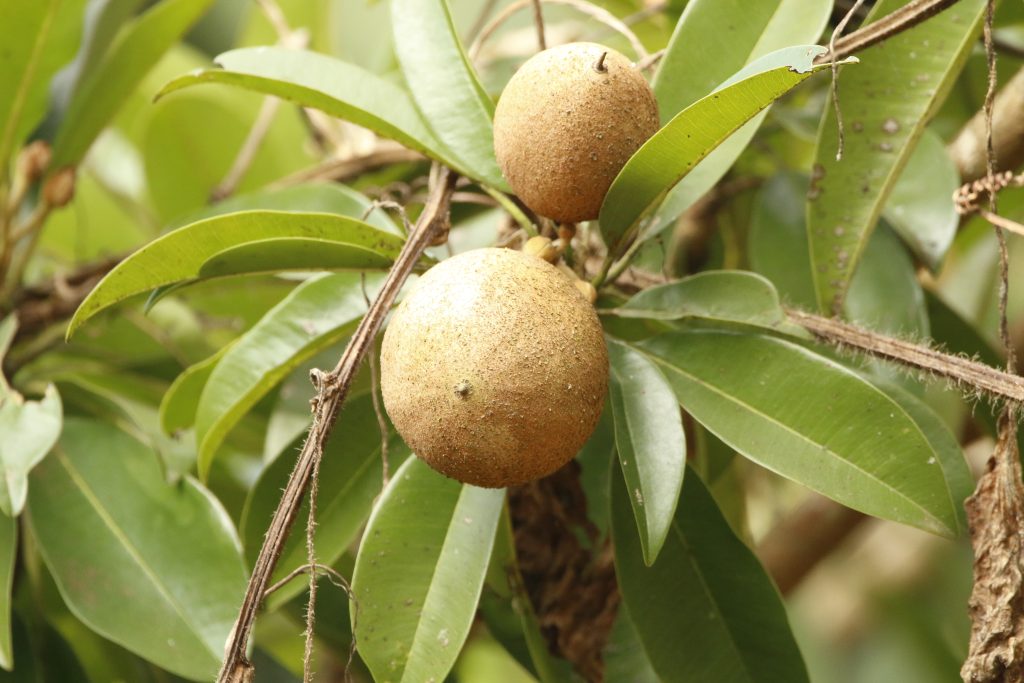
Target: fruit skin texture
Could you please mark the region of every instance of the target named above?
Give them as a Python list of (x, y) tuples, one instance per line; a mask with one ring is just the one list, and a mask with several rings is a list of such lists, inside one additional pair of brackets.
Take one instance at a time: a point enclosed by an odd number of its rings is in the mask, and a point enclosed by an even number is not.
[(395, 426), (413, 452), (443, 474), (466, 483), (495, 488), (524, 483), (552, 473), (573, 458), (595, 428), (603, 408), (608, 382), (608, 354), (594, 308), (558, 269), (539, 258), (508, 249), (475, 249), (444, 261), (427, 272), (397, 310), (386, 331), (381, 351), (381, 385), (385, 408)]
[[(508, 83), (496, 107), (494, 122), (494, 143), (496, 156), (505, 178), (522, 201), (535, 212), (561, 222), (578, 222), (597, 218), (609, 186), (630, 157), (659, 127), (659, 114), (655, 97), (640, 71), (624, 55), (595, 43), (573, 43), (542, 51), (526, 62)], [(594, 69), (602, 53), (606, 53), (603, 73)]]

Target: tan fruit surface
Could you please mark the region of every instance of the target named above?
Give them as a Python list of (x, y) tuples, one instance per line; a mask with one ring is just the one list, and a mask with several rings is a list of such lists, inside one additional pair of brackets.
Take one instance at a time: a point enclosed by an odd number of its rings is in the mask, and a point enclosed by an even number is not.
[[(536, 54), (517, 71), (501, 95), (494, 117), (495, 152), (504, 176), (521, 200), (537, 213), (564, 223), (596, 219), (609, 186), (629, 158), (659, 127), (659, 115), (654, 95), (640, 71), (624, 55), (595, 43), (570, 43)], [(596, 68), (603, 53), (603, 71)]]
[(537, 479), (558, 469), (572, 458), (594, 430), (603, 407), (608, 381), (608, 358), (602, 330), (593, 308), (567, 277), (541, 258), (506, 249), (478, 249), (447, 259), (427, 272), (399, 307), (384, 335), (381, 359), (381, 385), (386, 412), (411, 449), (435, 469), (455, 479), (480, 486), (503, 487)]

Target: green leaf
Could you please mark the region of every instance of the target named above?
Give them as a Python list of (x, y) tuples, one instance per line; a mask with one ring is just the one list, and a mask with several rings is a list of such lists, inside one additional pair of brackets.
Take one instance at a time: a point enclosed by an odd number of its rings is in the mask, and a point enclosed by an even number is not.
[[(832, 9), (832, 0), (764, 0), (752, 3), (741, 0), (696, 0), (688, 4), (676, 27), (665, 56), (660, 62), (652, 86), (658, 99), (662, 120), (666, 121), (683, 109), (718, 87), (736, 71), (765, 55), (788, 46), (813, 43), (821, 35)], [(719, 181), (749, 144), (767, 114), (766, 109), (744, 125), (713, 151), (667, 194), (645, 235), (653, 235), (677, 217)], [(729, 39), (722, 41), (722, 27), (727, 27)]]
[(957, 515), (950, 501), (948, 486), (933, 449), (920, 429), (898, 404), (849, 369), (792, 343), (773, 337), (712, 331), (693, 331), (663, 335), (640, 346), (659, 366), (685, 409), (697, 420), (735, 450), (763, 466), (857, 510), (947, 536), (956, 534)]
[(650, 568), (643, 564), (629, 508), (629, 494), (621, 478), (613, 482), (612, 512), (616, 570), (626, 612), (634, 625), (655, 673), (666, 683), (701, 681), (795, 683), (809, 680), (801, 655), (790, 629), (784, 605), (773, 584), (749, 548), (735, 536), (696, 472), (686, 474), (684, 486), (668, 539), (657, 562)]
[(447, 0), (391, 0), (391, 15), (395, 52), (409, 89), (417, 107), (436, 136), (475, 178), (496, 189), (507, 190), (507, 186), (498, 167), (493, 148), (492, 118), (495, 106), (483, 89), (455, 31)]
[[(837, 162), (838, 132), (833, 108), (828, 105), (820, 126), (814, 176), (807, 202), (807, 229), (818, 305), (822, 311), (833, 312), (843, 300), (855, 269), (888, 196), (916, 146), (926, 123), (945, 97), (977, 39), (986, 0), (965, 0), (912, 28), (862, 52), (860, 67), (842, 72), (842, 104), (846, 132), (844, 158)], [(869, 21), (876, 20), (905, 4), (900, 0), (885, 0), (877, 3)]]
[(902, 408), (914, 421), (933, 449), (938, 465), (942, 468), (949, 498), (956, 517), (958, 536), (968, 530), (963, 504), (965, 499), (973, 493), (975, 486), (975, 481), (957, 439), (943, 420), (929, 405), (900, 386), (895, 381), (874, 377), (871, 382), (883, 391)]
[(246, 575), (238, 542), (227, 514), (210, 493), (188, 478), (175, 485), (166, 484), (154, 453), (118, 430), (102, 423), (68, 420), (55, 454), (34, 470), (27, 513), (32, 533), (65, 601), (75, 615), (100, 634), (173, 673), (194, 680), (211, 680), (215, 675), (245, 587)]
[[(198, 448), (198, 472), (205, 479), (217, 450), (230, 430), (252, 406), (303, 361), (348, 335), (367, 309), (360, 275), (349, 273), (317, 276), (301, 284), (236, 341), (214, 367), (202, 391), (196, 411), (195, 425)], [(380, 277), (367, 281), (367, 295), (372, 298), (381, 281)]]
[(630, 159), (613, 182), (602, 206), (600, 217), (602, 233), (611, 253), (618, 253), (622, 244), (635, 233), (640, 220), (701, 160), (753, 116), (817, 71), (828, 67), (813, 64), (814, 57), (825, 52), (824, 48), (810, 46), (789, 48), (768, 55), (741, 71), (719, 90), (699, 100), (677, 115), (643, 145)]
[(158, 97), (185, 88), (205, 83), (220, 83), (282, 98), (358, 124), (461, 171), (467, 171), (426, 126), (407, 90), (357, 66), (320, 53), (275, 47), (239, 48), (220, 55), (214, 60), (221, 68), (204, 69), (178, 77), (163, 87)]
[(960, 218), (954, 207), (953, 194), (960, 185), (959, 174), (942, 140), (935, 132), (925, 129), (899, 178), (894, 184), (883, 211), (883, 216), (919, 258), (933, 270), (937, 269), (955, 237)]
[(207, 259), (200, 267), (198, 279), (207, 279), (245, 274), (268, 273), (289, 270), (384, 270), (392, 264), (391, 258), (371, 249), (362, 246), (321, 239), (298, 237), (288, 237), (253, 241), (223, 250)]
[(745, 325), (783, 331), (790, 334), (806, 336), (798, 327), (788, 322), (774, 287), (767, 279), (757, 274), (740, 271), (707, 271), (677, 281), (648, 288), (638, 293), (620, 307), (600, 310), (602, 314), (612, 314), (620, 317), (659, 320), (675, 320), (694, 318), (716, 323)]
[(76, 165), (82, 160), (94, 140), (115, 116), (125, 101), (147, 73), (165, 53), (210, 6), (214, 0), (163, 0), (122, 29), (103, 59), (78, 87), (65, 113), (53, 145), (52, 169)]
[(62, 403), (54, 385), (48, 385), (42, 399), (38, 401), (26, 401), (16, 392), (6, 392), (0, 389), (0, 454), (0, 509), (8, 516), (16, 516), (20, 514), (26, 499), (29, 473), (47, 454), (56, 442), (61, 432), (62, 422)]
[(507, 503), (503, 508), (498, 524), (493, 553), (489, 563), (486, 582), (480, 601), (480, 610), (491, 633), (510, 653), (542, 683), (563, 683), (580, 680), (568, 661), (554, 656), (549, 649), (519, 570), (510, 515)]
[(399, 236), (404, 236), (384, 210), (372, 210), (373, 204), (366, 195), (347, 186), (334, 182), (311, 182), (298, 185), (264, 189), (231, 196), (224, 200), (204, 207), (171, 223), (171, 228), (178, 228), (203, 219), (226, 214), (254, 210), (267, 210), (306, 213), (328, 213), (357, 218), (374, 227)]
[(656, 674), (644, 649), (638, 633), (626, 609), (621, 607), (617, 613), (602, 656), (605, 664), (605, 680), (610, 681), (628, 681), (632, 683), (663, 683)]
[(393, 259), (400, 251), (403, 241), (400, 237), (383, 232), (355, 219), (330, 214), (263, 211), (247, 211), (209, 218), (178, 229), (151, 242), (120, 263), (100, 282), (79, 307), (68, 327), (68, 338), (87, 320), (101, 311), (132, 296), (160, 287), (197, 278), (208, 259), (230, 248), (264, 239), (291, 237), (321, 239), (363, 247)]
[(18, 532), (17, 521), (10, 517), (1, 517), (0, 522), (0, 667), (8, 671), (12, 671), (14, 666), (14, 650), (12, 642), (12, 622), (11, 603), (13, 582), (18, 545)]
[(353, 589), (360, 608), (355, 630), (360, 654), (377, 681), (416, 682), (445, 679), (459, 653), (472, 625), (492, 549), (505, 490), (479, 488), (442, 477), (418, 458), (409, 458), (395, 474), (376, 505), (364, 534), (353, 577)]
[(192, 427), (195, 421), (196, 409), (203, 390), (215, 366), (235, 342), (231, 342), (210, 356), (187, 368), (175, 379), (162, 398), (159, 409), (159, 419), (161, 428), (167, 435)]
[(4, 27), (3, 50), (0, 50), (0, 185), (6, 181), (10, 168), (9, 159), (25, 138), (39, 122), (45, 112), (51, 79), (60, 67), (73, 57), (78, 44), (85, 4), (84, 0), (35, 0), (27, 2), (13, 1), (0, 3), (0, 26)]
[[(832, 8), (832, 0), (760, 0), (754, 3), (747, 0), (690, 0), (675, 28), (652, 83), (662, 119), (667, 121), (702, 97), (716, 89), (732, 75), (756, 59), (789, 46), (812, 43), (821, 35)], [(728, 30), (728, 40), (722, 40), (722, 29)]]
[(676, 507), (686, 467), (686, 445), (679, 405), (671, 388), (656, 365), (642, 354), (621, 343), (609, 339), (610, 374), (609, 401), (614, 415), (615, 439), (619, 461), (630, 496), (630, 502), (635, 517), (645, 564), (652, 565), (665, 542)]
[[(334, 564), (349, 547), (369, 515), (375, 499), (382, 489), (382, 461), (380, 432), (371, 397), (364, 395), (347, 401), (326, 445), (320, 468), (320, 482), (317, 506), (316, 546), (318, 563)], [(282, 491), (294, 466), (295, 456), (301, 444), (301, 439), (265, 467), (247, 499), (241, 526), (247, 558), (254, 563)], [(285, 545), (272, 578), (274, 583), (308, 561), (304, 534), (293, 533)], [(268, 598), (268, 608), (273, 609), (300, 593), (308, 584), (298, 579), (281, 588)], [(390, 467), (393, 472), (409, 455), (408, 449), (394, 433), (389, 433), (388, 453)], [(297, 515), (297, 520), (306, 520), (308, 513), (308, 503), (304, 502)]]

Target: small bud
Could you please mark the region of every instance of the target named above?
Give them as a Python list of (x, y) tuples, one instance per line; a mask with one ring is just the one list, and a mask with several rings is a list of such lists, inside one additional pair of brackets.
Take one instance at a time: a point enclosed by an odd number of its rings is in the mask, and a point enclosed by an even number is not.
[(51, 148), (47, 142), (37, 139), (25, 147), (19, 152), (17, 160), (17, 173), (22, 176), (27, 183), (33, 183), (41, 177), (49, 164), (51, 157)]
[(577, 280), (573, 283), (577, 288), (592, 305), (596, 302), (597, 296), (597, 292), (592, 284), (584, 280)]
[(61, 169), (52, 175), (43, 186), (42, 193), (44, 201), (53, 207), (59, 208), (68, 204), (74, 196), (75, 190), (75, 168), (69, 166)]
[(527, 254), (535, 256), (553, 264), (557, 262), (560, 256), (560, 252), (553, 244), (551, 239), (541, 236), (536, 236), (529, 239), (523, 246), (522, 251)]

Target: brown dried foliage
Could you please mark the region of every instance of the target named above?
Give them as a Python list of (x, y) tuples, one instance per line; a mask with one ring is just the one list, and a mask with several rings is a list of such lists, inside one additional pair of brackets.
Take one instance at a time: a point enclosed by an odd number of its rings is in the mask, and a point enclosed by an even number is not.
[(975, 492), (965, 503), (974, 551), (974, 585), (969, 603), (972, 625), (969, 655), (961, 670), (962, 679), (968, 683), (1021, 683), (1024, 679), (1024, 486), (1021, 482), (1021, 466), (1014, 426), (1007, 421), (1012, 416), (1005, 416), (995, 450)]
[(509, 490), (510, 507), (519, 566), (526, 589), (552, 653), (569, 661), (587, 681), (599, 682), (604, 680), (604, 665), (602, 653), (618, 609), (620, 597), (615, 576), (612, 548), (608, 538), (600, 539), (598, 530), (587, 516), (586, 498), (580, 484), (580, 465), (573, 461), (549, 477)]

